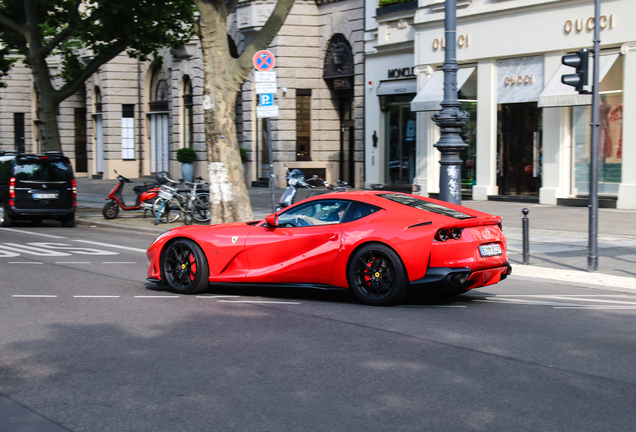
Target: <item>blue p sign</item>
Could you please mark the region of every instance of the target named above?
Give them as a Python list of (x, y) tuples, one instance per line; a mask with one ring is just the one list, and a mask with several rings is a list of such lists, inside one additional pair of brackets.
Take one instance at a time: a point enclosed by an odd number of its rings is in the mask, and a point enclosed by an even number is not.
[(260, 94), (259, 97), (260, 106), (273, 106), (274, 104), (274, 95), (272, 94)]

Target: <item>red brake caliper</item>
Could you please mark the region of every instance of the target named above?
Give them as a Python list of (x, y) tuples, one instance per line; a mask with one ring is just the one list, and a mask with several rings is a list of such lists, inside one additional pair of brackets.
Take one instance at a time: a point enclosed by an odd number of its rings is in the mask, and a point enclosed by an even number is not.
[(190, 254), (190, 259), (189, 257), (190, 265), (190, 277), (191, 281), (195, 279), (194, 278), (196, 274), (197, 269), (196, 266), (196, 262), (195, 258), (193, 254)]

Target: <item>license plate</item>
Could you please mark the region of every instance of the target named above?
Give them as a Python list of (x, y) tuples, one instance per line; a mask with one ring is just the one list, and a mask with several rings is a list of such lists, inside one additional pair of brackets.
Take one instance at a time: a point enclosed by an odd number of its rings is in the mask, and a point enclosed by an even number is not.
[(486, 245), (480, 245), (479, 247), (480, 253), (482, 257), (488, 257), (502, 255), (502, 251), (500, 245), (498, 244), (490, 244)]
[(58, 194), (56, 193), (34, 193), (33, 196), (34, 199), (56, 199), (58, 198)]

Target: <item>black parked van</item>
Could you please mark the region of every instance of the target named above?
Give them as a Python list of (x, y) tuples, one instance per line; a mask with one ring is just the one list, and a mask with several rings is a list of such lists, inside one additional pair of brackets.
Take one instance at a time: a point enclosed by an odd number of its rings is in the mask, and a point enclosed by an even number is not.
[(75, 225), (76, 196), (76, 184), (70, 160), (60, 152), (47, 152), (43, 154), (15, 154), (11, 152), (0, 152), (0, 225), (5, 227), (10, 226), (14, 220), (29, 220), (37, 224), (43, 219), (54, 219), (60, 221), (64, 227), (70, 227)]

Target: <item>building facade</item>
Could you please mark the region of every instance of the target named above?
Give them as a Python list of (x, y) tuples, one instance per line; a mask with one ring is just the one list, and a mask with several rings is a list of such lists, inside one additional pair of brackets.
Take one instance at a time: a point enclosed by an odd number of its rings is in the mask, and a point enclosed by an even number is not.
[[(592, 48), (594, 5), (593, 0), (520, 0), (510, 1), (458, 0), (457, 27), (458, 95), (463, 110), (472, 116), (462, 132), (468, 147), (462, 154), (462, 189), (477, 200), (499, 197), (559, 204), (587, 196), (590, 138), (591, 96), (577, 94), (573, 88), (561, 84), (561, 76), (574, 70), (560, 64), (562, 56), (586, 48)], [(420, 0), (412, 12), (399, 11), (375, 16), (376, 28), (372, 29), (368, 20), (365, 34), (367, 62), (378, 57), (391, 45), (386, 43), (393, 37), (393, 58), (397, 59), (397, 49), (413, 44), (413, 73), (416, 77), (416, 95), (411, 99), (409, 116), (415, 119), (415, 137), (414, 162), (403, 153), (373, 167), (367, 157), (367, 178), (386, 184), (394, 183), (391, 171), (399, 167), (409, 175), (423, 195), (439, 192), (439, 153), (433, 146), (439, 139), (439, 128), (432, 122), (430, 114), (439, 108), (443, 98), (444, 26), (444, 1)], [(599, 175), (599, 194), (606, 205), (626, 209), (636, 209), (636, 177), (630, 168), (636, 156), (634, 117), (636, 113), (636, 89), (629, 77), (634, 76), (636, 39), (633, 31), (625, 20), (634, 4), (628, 0), (607, 0), (602, 3), (600, 22), (601, 32)], [(367, 154), (390, 155), (396, 144), (389, 113), (390, 105), (382, 107), (382, 87), (374, 88), (368, 83), (367, 111), (381, 122), (377, 144), (373, 140), (374, 129), (365, 129)], [(412, 133), (408, 125), (400, 130), (397, 145), (404, 146)], [(374, 101), (370, 96), (376, 96), (379, 115), (372, 113)]]
[[(86, 82), (85, 89), (61, 104), (58, 117), (63, 151), (73, 162), (76, 175), (108, 179), (116, 178), (116, 172), (128, 177), (148, 176), (160, 171), (169, 171), (174, 179), (180, 177), (180, 165), (176, 160), (176, 151), (183, 147), (195, 148), (199, 160), (195, 165), (195, 176), (207, 177), (207, 150), (205, 144), (202, 101), (203, 83), (202, 53), (197, 39), (174, 51), (165, 48), (154, 62), (143, 62), (121, 55), (104, 65)], [(269, 50), (275, 55), (279, 90), (275, 96), (281, 116), (271, 119), (271, 142), (277, 186), (285, 186), (285, 162), (291, 169), (300, 168), (308, 175), (316, 174), (331, 182), (339, 178), (360, 186), (363, 180), (363, 85), (364, 69), (363, 46), (363, 18), (364, 4), (363, 0), (311, 1), (296, 2)], [(5, 80), (8, 86), (0, 91), (0, 150), (41, 151), (35, 107), (35, 98), (30, 70), (18, 61)], [(257, 100), (251, 71), (237, 99), (236, 121), (239, 145), (247, 150), (249, 161), (245, 167), (248, 185), (269, 178), (268, 144), (264, 132), (264, 120), (256, 117)], [(238, 52), (242, 51), (273, 10), (276, 1), (242, 1), (228, 21), (228, 30)], [(54, 77), (60, 65), (51, 58), (51, 72)]]

